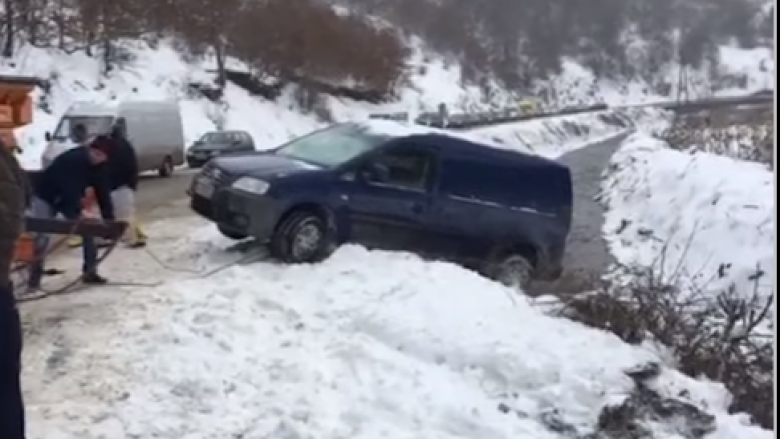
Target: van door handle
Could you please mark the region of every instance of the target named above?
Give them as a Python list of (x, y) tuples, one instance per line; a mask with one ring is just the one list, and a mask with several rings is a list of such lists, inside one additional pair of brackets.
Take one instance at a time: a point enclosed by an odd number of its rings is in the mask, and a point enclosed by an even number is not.
[(420, 203), (412, 203), (411, 208), (412, 213), (417, 214), (422, 214), (424, 209), (423, 205)]

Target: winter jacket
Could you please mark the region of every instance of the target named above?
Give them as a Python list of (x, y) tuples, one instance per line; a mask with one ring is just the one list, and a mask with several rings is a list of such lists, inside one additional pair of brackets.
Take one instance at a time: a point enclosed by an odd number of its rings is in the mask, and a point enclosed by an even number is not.
[(26, 203), (26, 177), (18, 162), (11, 151), (0, 142), (0, 285), (6, 286), (10, 279), (10, 268), (14, 255), (16, 242), (22, 230)]
[(103, 219), (114, 220), (113, 206), (110, 194), (111, 190), (106, 164), (93, 165), (89, 155), (89, 147), (76, 147), (62, 153), (54, 159), (50, 165), (37, 176), (33, 189), (34, 195), (46, 202), (64, 215), (70, 217), (79, 216), (82, 209), (82, 201), (88, 188), (92, 187)]
[(136, 153), (134, 148), (129, 141), (120, 135), (114, 134), (111, 137), (112, 146), (108, 153), (107, 163), (110, 182), (110, 187), (112, 191), (126, 186), (134, 191), (138, 189), (139, 171)]

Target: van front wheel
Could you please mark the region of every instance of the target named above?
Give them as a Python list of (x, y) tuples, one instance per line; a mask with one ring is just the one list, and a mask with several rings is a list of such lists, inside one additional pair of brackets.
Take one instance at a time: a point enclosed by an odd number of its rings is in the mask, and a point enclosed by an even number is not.
[(174, 168), (172, 160), (170, 157), (166, 157), (158, 170), (159, 176), (165, 178), (169, 177), (173, 174)]
[(285, 217), (278, 226), (270, 242), (270, 252), (273, 257), (283, 262), (292, 264), (318, 262), (326, 258), (332, 246), (332, 238), (326, 221), (318, 215), (312, 212), (302, 210), (293, 212)]

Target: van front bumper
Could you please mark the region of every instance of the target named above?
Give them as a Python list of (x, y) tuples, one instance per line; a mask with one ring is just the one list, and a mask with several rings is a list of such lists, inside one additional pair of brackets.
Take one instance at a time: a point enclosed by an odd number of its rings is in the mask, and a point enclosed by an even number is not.
[(274, 232), (279, 218), (283, 212), (281, 204), (275, 199), (265, 196), (257, 195), (231, 188), (217, 189), (210, 199), (196, 195), (192, 195), (191, 202), (191, 208), (198, 214), (223, 227), (239, 234), (253, 237), (259, 241), (265, 242), (270, 239)]

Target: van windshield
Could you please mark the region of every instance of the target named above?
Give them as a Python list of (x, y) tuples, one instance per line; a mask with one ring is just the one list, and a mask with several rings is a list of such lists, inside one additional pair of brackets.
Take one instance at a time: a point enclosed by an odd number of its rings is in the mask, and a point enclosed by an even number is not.
[(203, 135), (200, 140), (201, 142), (209, 144), (224, 144), (233, 142), (237, 140), (238, 138), (237, 134), (230, 132), (211, 132)]
[(374, 149), (387, 141), (389, 137), (369, 132), (363, 127), (352, 124), (344, 124), (321, 130), (293, 140), (276, 150), (274, 154), (291, 157), (321, 166), (330, 168), (338, 166), (364, 153)]
[(113, 123), (113, 117), (109, 116), (64, 116), (61, 120), (59, 125), (53, 136), (54, 140), (63, 141), (68, 139), (72, 139), (73, 129), (80, 124), (86, 127), (89, 137), (100, 135), (110, 134)]

